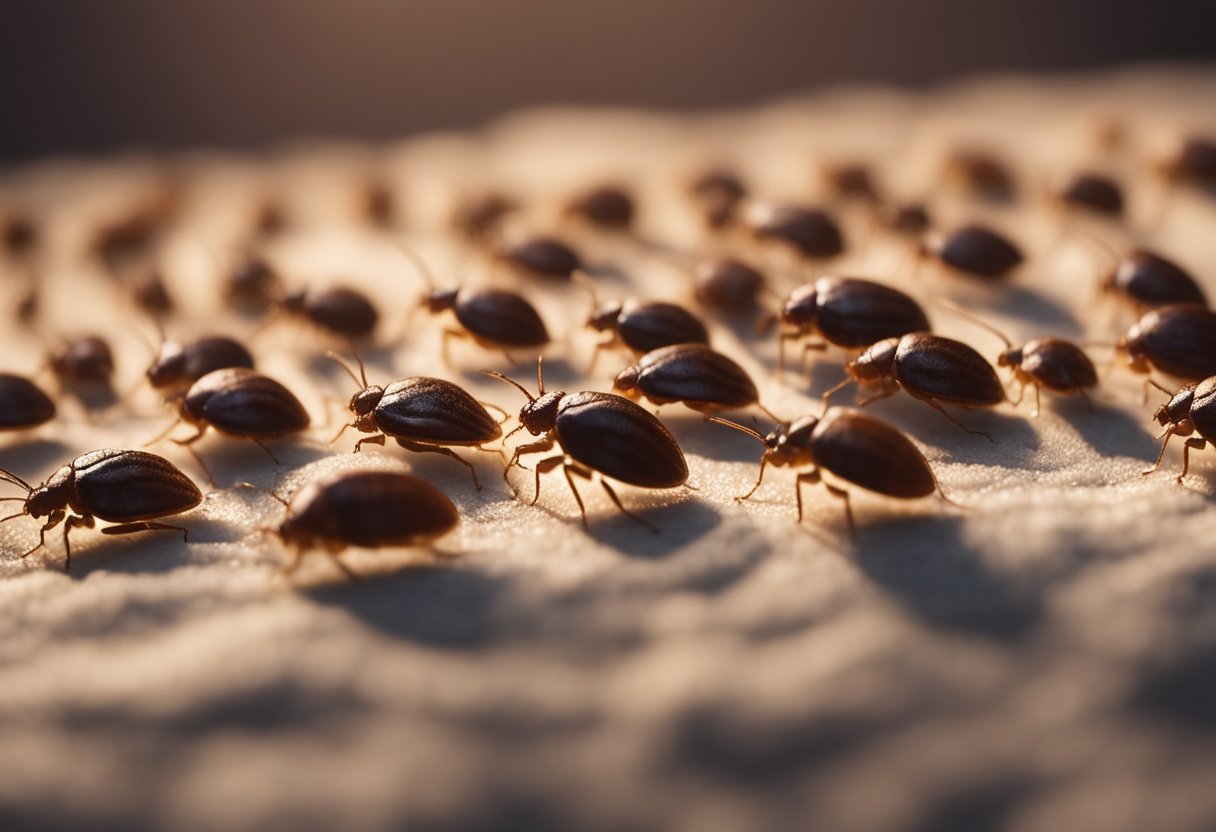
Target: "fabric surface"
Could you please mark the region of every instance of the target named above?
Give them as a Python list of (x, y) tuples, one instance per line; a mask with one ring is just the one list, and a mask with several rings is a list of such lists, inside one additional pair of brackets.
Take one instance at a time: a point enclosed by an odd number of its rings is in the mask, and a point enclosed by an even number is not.
[[(583, 252), (605, 298), (635, 295), (691, 303), (684, 253), (735, 251), (756, 259), (781, 293), (823, 269), (900, 284), (922, 300), (937, 331), (967, 340), (994, 360), (1000, 341), (932, 301), (949, 297), (1019, 340), (1045, 335), (1110, 342), (1132, 319), (1120, 306), (1094, 300), (1104, 257), (1069, 228), (1121, 245), (1146, 242), (1179, 260), (1216, 294), (1216, 201), (1181, 188), (1166, 198), (1144, 159), (1179, 130), (1211, 128), (1216, 77), (1194, 73), (1126, 74), (1076, 80), (991, 80), (918, 96), (862, 88), (740, 112), (681, 118), (626, 112), (545, 111), (508, 119), (480, 134), (427, 136), (386, 149), (310, 144), (255, 159), (207, 152), (172, 160), (189, 197), (163, 252), (167, 283), (184, 308), (165, 324), (171, 337), (217, 331), (246, 337), (263, 371), (294, 389), (315, 419), (309, 439), (272, 443), (278, 467), (256, 446), (211, 435), (197, 445), (219, 483), (182, 521), (190, 543), (168, 532), (117, 538), (76, 530), (72, 573), (63, 573), (60, 533), (24, 562), (38, 529), (28, 517), (0, 525), (0, 825), (5, 829), (520, 829), (1199, 830), (1216, 828), (1216, 477), (1211, 451), (1193, 453), (1191, 476), (1179, 487), (1180, 449), (1170, 449), (1159, 475), (1140, 477), (1156, 455), (1155, 392), (1142, 404), (1140, 379), (1120, 368), (1104, 373), (1091, 413), (1079, 399), (1054, 399), (958, 415), (996, 440), (969, 435), (903, 393), (868, 408), (919, 444), (951, 500), (895, 501), (853, 490), (859, 530), (850, 537), (838, 500), (808, 485), (805, 523), (795, 525), (793, 472), (773, 468), (750, 502), (732, 500), (756, 479), (759, 445), (675, 405), (659, 411), (685, 450), (696, 491), (619, 489), (627, 506), (661, 528), (657, 536), (617, 513), (598, 485), (580, 482), (591, 524), (586, 533), (562, 476), (549, 473), (532, 508), (530, 471), (510, 475), (525, 501), (513, 500), (494, 455), (460, 451), (476, 465), (484, 491), (452, 460), (371, 446), (353, 456), (353, 431), (328, 448), (354, 384), (323, 352), (343, 345), (284, 318), (265, 327), (223, 311), (216, 274), (262, 186), (283, 190), (293, 226), (269, 251), (290, 287), (344, 281), (368, 291), (383, 312), (377, 342), (361, 349), (373, 384), (416, 374), (444, 375), (514, 414), (524, 397), (477, 371), (498, 368), (535, 389), (531, 355), (514, 364), (467, 341), (452, 343), (450, 368), (438, 357), (443, 320), (412, 311), (425, 285), (391, 243), (353, 221), (350, 184), (373, 159), (383, 161), (402, 197), (404, 238), (430, 262), (440, 286), (514, 279), (445, 231), (454, 198), (490, 183), (519, 195), (529, 208), (511, 227), (559, 230)], [(908, 246), (877, 231), (857, 207), (838, 208), (851, 247), (831, 266), (803, 266), (779, 248), (702, 235), (681, 193), (686, 177), (711, 161), (736, 162), (761, 197), (818, 200), (817, 164), (870, 158), (887, 187), (908, 198), (929, 191), (942, 224), (978, 217), (1009, 232), (1030, 256), (1007, 285), (979, 285), (924, 265), (912, 278)], [(61, 160), (5, 175), (10, 199), (51, 211), (41, 331), (105, 333), (118, 349), (119, 389), (134, 387), (147, 363), (150, 326), (78, 252), (89, 225), (147, 185), (158, 161), (134, 155), (105, 161)], [(279, 523), (284, 509), (266, 495), (229, 488), (242, 479), (286, 493), (322, 473), (360, 468), (406, 469), (433, 481), (459, 505), (463, 523), (433, 551), (348, 551), (343, 560), (367, 580), (352, 584), (319, 552), (287, 578), (288, 552), (259, 529)], [(68, 400), (53, 424), (0, 440), (0, 465), (36, 482), (87, 449), (142, 446), (173, 417), (142, 388), (117, 409), (88, 419)], [(590, 303), (582, 287), (518, 280), (557, 338), (546, 354), (547, 389), (608, 389), (626, 354), (602, 355), (593, 378), (582, 375), (597, 335), (579, 329)], [(710, 318), (713, 344), (752, 371), (767, 407), (788, 417), (819, 411), (818, 394), (841, 378), (842, 351), (814, 356), (808, 387), (793, 368), (782, 385), (774, 375), (775, 339)], [(971, 204), (940, 180), (941, 154), (961, 140), (1005, 153), (1021, 177), (1025, 198), (1006, 208)], [(1113, 171), (1127, 182), (1134, 230), (1066, 217), (1044, 196), (1053, 177), (1088, 165)], [(637, 187), (640, 236), (671, 251), (560, 219), (564, 194), (613, 176)], [(1, 329), (5, 371), (34, 373), (44, 349), (26, 329)], [(1096, 118), (1115, 117), (1128, 131), (1124, 150), (1100, 152), (1091, 139)], [(164, 442), (154, 447), (205, 486), (190, 456)], [(16, 303), (18, 275), (9, 268), (5, 298)]]

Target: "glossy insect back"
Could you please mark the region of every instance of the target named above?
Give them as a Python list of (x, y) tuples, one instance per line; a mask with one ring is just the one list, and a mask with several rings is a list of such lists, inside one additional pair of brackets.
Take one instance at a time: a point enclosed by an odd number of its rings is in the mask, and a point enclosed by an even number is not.
[(757, 403), (759, 396), (756, 386), (746, 371), (730, 358), (704, 345), (696, 344), (679, 344), (655, 350), (644, 355), (638, 362), (619, 373), (614, 381), (614, 388), (628, 395), (644, 397), (658, 404), (681, 402), (691, 409), (706, 413), (722, 410), (743, 408)]
[(302, 317), (322, 329), (337, 335), (353, 338), (370, 337), (374, 331), (379, 319), (379, 314), (375, 306), (362, 292), (346, 286), (334, 286), (323, 288), (314, 287), (288, 294), (282, 301), (282, 306), (287, 312)]
[(14, 374), (0, 373), (0, 430), (18, 430), (34, 427), (49, 421), (57, 414), (54, 402), (39, 388), (32, 382), (25, 378)]
[(751, 205), (744, 218), (746, 227), (757, 240), (779, 242), (791, 247), (804, 257), (811, 259), (826, 259), (838, 256), (846, 249), (843, 235), (835, 221), (824, 210), (803, 206), (763, 203)]
[(224, 433), (239, 437), (270, 437), (286, 435), (304, 430), (309, 426), (310, 420), (307, 412), (297, 398), (279, 382), (246, 368), (226, 368), (207, 374), (192, 385), (183, 400), (181, 410), (183, 419), (203, 427), (209, 425)]
[(886, 285), (858, 278), (825, 277), (795, 289), (783, 305), (780, 318), (784, 324), (797, 328), (798, 334), (820, 334), (828, 343), (847, 348), (862, 348), (886, 338), (930, 330), (930, 323), (920, 305), (907, 294)]
[(524, 274), (538, 277), (568, 279), (582, 268), (582, 261), (578, 254), (562, 241), (546, 236), (533, 236), (501, 243), (496, 250), (496, 254), (499, 259)]
[(1133, 249), (1122, 256), (1100, 285), (1103, 290), (1121, 297), (1136, 307), (1146, 310), (1177, 304), (1208, 305), (1205, 295), (1192, 275), (1173, 261), (1147, 249)]
[(216, 370), (232, 367), (254, 368), (254, 359), (248, 350), (235, 340), (224, 337), (206, 337), (183, 343), (165, 342), (161, 347), (158, 355), (146, 373), (149, 382), (155, 389), (168, 390), (178, 387), (187, 387), (205, 375)]
[(1153, 466), (1142, 473), (1146, 475), (1154, 473), (1159, 469), (1170, 439), (1175, 435), (1189, 437), (1184, 444), (1182, 470), (1176, 478), (1177, 483), (1182, 482), (1189, 470), (1189, 454), (1192, 449), (1204, 449), (1209, 442), (1216, 442), (1216, 375), (1200, 382), (1185, 385), (1174, 394), (1169, 401), (1158, 409), (1154, 417), (1164, 429), (1159, 453)]
[(944, 232), (930, 233), (922, 250), (957, 272), (979, 278), (992, 279), (1003, 278), (1024, 261), (1024, 257), (1020, 249), (1008, 239), (996, 231), (978, 224), (969, 224)]
[(1191, 305), (1171, 305), (1149, 311), (1132, 326), (1120, 344), (1120, 350), (1126, 353), (1131, 368), (1138, 372), (1148, 372), (1151, 367), (1178, 378), (1197, 381), (1216, 374), (1216, 314), (1207, 308)]
[(650, 412), (622, 397), (606, 393), (582, 392), (563, 396), (558, 407), (555, 425), (557, 439), (564, 451), (575, 459), (616, 480), (644, 488), (669, 488), (679, 486), (688, 480), (688, 469), (683, 453), (667, 428)]

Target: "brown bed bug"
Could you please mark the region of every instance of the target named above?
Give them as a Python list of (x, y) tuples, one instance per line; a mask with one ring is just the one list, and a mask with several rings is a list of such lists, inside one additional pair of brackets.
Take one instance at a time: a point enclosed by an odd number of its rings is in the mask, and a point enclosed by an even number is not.
[(1006, 163), (990, 151), (975, 147), (961, 147), (954, 150), (947, 159), (945, 166), (945, 176), (959, 185), (970, 196), (992, 202), (1009, 202), (1016, 198), (1015, 177)]
[(169, 392), (189, 386), (202, 377), (216, 370), (233, 367), (254, 368), (254, 359), (247, 349), (238, 342), (230, 338), (219, 336), (209, 336), (183, 342), (163, 341), (153, 362), (146, 371), (146, 377), (153, 388)]
[(733, 223), (738, 206), (748, 191), (738, 174), (725, 168), (715, 167), (707, 170), (694, 177), (689, 184), (688, 191), (693, 200), (698, 203), (705, 225), (712, 229), (719, 229)]
[(763, 274), (749, 264), (730, 256), (701, 261), (693, 269), (693, 282), (694, 296), (700, 304), (716, 312), (732, 315), (747, 315), (755, 312), (759, 307), (758, 296), (766, 290), (766, 282)]
[(817, 208), (798, 205), (763, 203), (757, 203), (750, 206), (744, 216), (744, 222), (751, 235), (759, 240), (780, 242), (792, 247), (804, 257), (810, 259), (826, 259), (838, 256), (845, 250), (844, 237), (839, 227), (829, 214)]
[(280, 300), (279, 305), (286, 313), (304, 320), (329, 333), (348, 338), (362, 338), (371, 336), (379, 320), (379, 313), (370, 299), (360, 291), (348, 286), (330, 286), (326, 287), (310, 287), (289, 293)]
[(441, 345), (443, 358), (447, 363), (449, 341), (453, 338), (470, 338), (481, 347), (501, 351), (511, 363), (515, 363), (509, 349), (542, 347), (550, 341), (547, 328), (532, 304), (521, 295), (509, 290), (479, 287), (461, 287), (449, 289), (437, 289), (429, 267), (420, 256), (398, 241), (398, 247), (415, 266), (428, 290), (418, 305), (435, 315), (450, 309), (461, 328), (444, 327)]
[(755, 384), (745, 370), (730, 358), (702, 344), (677, 344), (646, 353), (634, 364), (621, 371), (614, 380), (614, 389), (631, 398), (643, 397), (658, 405), (679, 402), (697, 412), (708, 414), (723, 410), (739, 409), (754, 405), (767, 412), (758, 400), (759, 394)]
[(161, 271), (156, 267), (149, 265), (143, 265), (128, 271), (122, 281), (131, 298), (139, 308), (153, 317), (159, 317), (174, 311), (175, 304), (164, 281)]
[(1188, 383), (1171, 395), (1168, 389), (1155, 384), (1159, 388), (1171, 398), (1156, 411), (1153, 418), (1163, 427), (1161, 448), (1153, 466), (1141, 474), (1149, 475), (1159, 470), (1167, 445), (1174, 435), (1188, 437), (1184, 443), (1182, 472), (1175, 478), (1178, 483), (1182, 482), (1189, 470), (1189, 453), (1191, 449), (1201, 450), (1210, 442), (1216, 443), (1216, 376), (1211, 376), (1198, 383)]
[(991, 333), (1002, 341), (1006, 348), (997, 358), (998, 366), (1009, 367), (1019, 385), (1018, 399), (1011, 403), (1015, 406), (1021, 403), (1026, 386), (1033, 387), (1035, 394), (1034, 417), (1039, 414), (1041, 405), (1040, 390), (1044, 388), (1058, 395), (1080, 395), (1091, 411), (1093, 406), (1086, 391), (1098, 384), (1097, 371), (1093, 362), (1081, 347), (1068, 340), (1052, 337), (1034, 339), (1017, 346), (1000, 330), (951, 302), (942, 300), (938, 302)]
[(494, 250), (495, 257), (523, 274), (536, 277), (570, 279), (574, 273), (582, 268), (581, 258), (570, 246), (554, 237), (539, 235), (533, 235), (517, 239), (500, 241)]
[(62, 339), (49, 350), (48, 364), (57, 381), (61, 391), (70, 391), (86, 408), (99, 407), (113, 403), (116, 399), (112, 384), (115, 363), (113, 353), (107, 341), (96, 334)]
[(858, 278), (827, 276), (794, 289), (775, 316), (785, 328), (779, 335), (778, 369), (784, 369), (785, 342), (818, 334), (820, 340), (808, 342), (803, 347), (803, 364), (809, 351), (825, 349), (830, 344), (850, 349), (860, 349), (887, 338), (930, 330), (930, 323), (920, 305), (905, 293), (886, 285)]
[(1168, 305), (1145, 313), (1128, 331), (1115, 347), (1125, 357), (1129, 366), (1134, 372), (1147, 373), (1154, 368), (1169, 375), (1186, 380), (1199, 381), (1216, 374), (1216, 313), (1204, 307), (1192, 305)]
[(686, 485), (688, 468), (682, 451), (672, 434), (655, 416), (628, 399), (613, 394), (587, 391), (572, 394), (564, 392), (545, 392), (542, 363), (538, 358), (538, 395), (534, 396), (519, 383), (499, 373), (483, 371), (488, 375), (513, 385), (528, 398), (520, 413), (520, 424), (513, 433), (523, 428), (541, 439), (516, 448), (504, 472), (504, 480), (521, 456), (551, 450), (557, 445), (561, 453), (539, 461), (535, 467), (535, 490), (531, 506), (539, 499), (541, 474), (561, 467), (579, 508), (583, 526), (587, 527), (586, 509), (572, 477), (591, 480), (593, 472), (601, 474), (600, 483), (619, 511), (657, 533), (657, 527), (626, 509), (604, 476), (641, 488), (664, 489)]
[(880, 191), (870, 166), (862, 162), (843, 162), (826, 165), (820, 172), (820, 176), (827, 189), (834, 197), (842, 199), (855, 199), (876, 205), (880, 200)]
[(564, 207), (564, 212), (569, 216), (576, 217), (601, 228), (609, 230), (626, 230), (632, 225), (636, 210), (633, 196), (624, 186), (613, 184), (603, 184), (571, 197)]
[(519, 204), (514, 198), (498, 192), (488, 192), (479, 195), (467, 197), (460, 201), (453, 212), (451, 223), (456, 230), (471, 240), (481, 240), (497, 231), (503, 220), (509, 215), (519, 209)]
[(1101, 280), (1099, 288), (1103, 292), (1123, 299), (1139, 310), (1143, 311), (1173, 304), (1190, 304), (1207, 307), (1207, 300), (1204, 293), (1190, 273), (1173, 261), (1153, 251), (1137, 247), (1116, 258), (1114, 265)]
[(923, 202), (909, 201), (884, 203), (879, 209), (878, 218), (884, 227), (899, 234), (908, 236), (919, 237), (925, 233), (931, 226), (931, 215)]
[(1125, 204), (1123, 190), (1115, 180), (1105, 175), (1092, 172), (1080, 172), (1070, 177), (1060, 186), (1055, 195), (1057, 200), (1065, 207), (1079, 209), (1102, 216), (1118, 218), (1124, 214)]
[(403, 448), (414, 453), (436, 453), (452, 458), (469, 469), (475, 486), (481, 490), (475, 467), (446, 446), (471, 447), (479, 451), (503, 455), (501, 451), (481, 447), (502, 437), (501, 427), (484, 406), (458, 385), (442, 379), (427, 377), (412, 377), (399, 380), (384, 387), (368, 384), (364, 364), (357, 355), (358, 375), (336, 353), (328, 355), (339, 364), (361, 388), (350, 400), (349, 409), (355, 418), (340, 431), (331, 444), (349, 428), (375, 435), (359, 438), (353, 451), (358, 452), (365, 443), (384, 445), (387, 437), (393, 438)]
[(878, 392), (861, 402), (862, 406), (897, 393), (901, 389), (932, 407), (965, 431), (994, 440), (988, 433), (971, 429), (947, 411), (943, 405), (970, 408), (996, 406), (1008, 400), (1005, 389), (991, 364), (973, 348), (959, 341), (926, 333), (913, 333), (903, 336), (886, 339), (873, 345), (846, 366), (849, 377), (823, 395), (825, 402), (835, 393), (854, 381), (864, 386), (879, 386)]
[(1171, 181), (1196, 185), (1201, 188), (1216, 188), (1216, 138), (1198, 135), (1193, 135), (1182, 140), (1177, 147), (1159, 166), (1161, 173)]
[(178, 405), (179, 419), (170, 426), (170, 432), (179, 420), (195, 426), (196, 433), (188, 438), (173, 441), (192, 453), (210, 477), (210, 471), (190, 446), (204, 436), (208, 427), (232, 438), (253, 440), (278, 464), (278, 460), (266, 445), (265, 440), (306, 431), (310, 423), (309, 415), (297, 398), (285, 387), (275, 380), (247, 368), (236, 367), (217, 370), (205, 375), (191, 385)]
[(38, 544), (20, 556), (25, 558), (44, 546), (46, 533), (62, 522), (66, 570), (71, 564), (70, 530), (77, 527), (94, 528), (95, 518), (119, 524), (101, 529), (102, 534), (118, 535), (157, 530), (180, 531), (188, 540), (188, 530), (184, 527), (158, 522), (159, 518), (180, 514), (198, 505), (202, 500), (202, 493), (187, 476), (167, 460), (144, 451), (107, 449), (87, 453), (60, 467), (44, 484), (35, 488), (11, 472), (0, 469), (0, 478), (25, 490), (24, 498), (1, 498), (23, 501), (23, 510), (0, 521), (28, 515), (37, 518), (47, 518), (40, 531)]
[(265, 258), (255, 253), (245, 253), (238, 256), (229, 268), (224, 285), (224, 296), (228, 303), (242, 309), (265, 309), (274, 303), (281, 293), (281, 282), (277, 272)]
[(290, 573), (299, 567), (305, 550), (320, 548), (327, 552), (335, 564), (351, 579), (361, 579), (337, 557), (347, 547), (369, 548), (424, 546), (452, 531), (459, 524), (459, 513), (452, 501), (432, 484), (413, 476), (393, 471), (360, 471), (334, 474), (308, 483), (287, 500), (272, 492), (246, 483), (239, 485), (267, 493), (287, 508), (286, 517), (273, 533), (294, 552), (294, 559), (285, 570)]
[(988, 227), (972, 223), (946, 231), (931, 232), (921, 246), (921, 254), (933, 258), (956, 272), (979, 278), (996, 279), (1005, 277), (1025, 259), (1021, 250), (1005, 236)]
[(602, 351), (622, 346), (637, 354), (645, 353), (666, 346), (685, 343), (709, 344), (709, 335), (703, 323), (690, 312), (679, 305), (664, 302), (630, 299), (601, 303), (593, 282), (576, 273), (575, 278), (590, 292), (592, 307), (586, 326), (596, 331), (609, 333), (608, 339), (597, 343), (588, 373), (593, 372), (598, 356)]
[(0, 373), (0, 430), (19, 430), (34, 427), (50, 421), (56, 414), (55, 404), (45, 392), (27, 378), (14, 374)]
[(829, 408), (822, 417), (805, 416), (792, 422), (781, 422), (766, 436), (753, 429), (728, 420), (711, 417), (711, 421), (733, 428), (756, 439), (765, 446), (757, 479), (751, 489), (736, 499), (747, 500), (760, 488), (767, 466), (788, 467), (812, 466), (810, 471), (798, 474), (795, 483), (798, 523), (803, 519), (802, 484), (822, 483), (831, 495), (843, 501), (849, 530), (854, 532), (855, 524), (848, 491), (822, 480), (821, 469), (844, 481), (886, 496), (902, 499), (924, 498), (937, 492), (948, 501), (922, 452), (901, 432), (887, 423), (854, 409)]

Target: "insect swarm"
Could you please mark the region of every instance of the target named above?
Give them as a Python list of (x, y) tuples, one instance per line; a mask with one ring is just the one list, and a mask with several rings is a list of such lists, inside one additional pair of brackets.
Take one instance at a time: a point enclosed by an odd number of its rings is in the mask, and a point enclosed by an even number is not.
[(417, 453), (436, 453), (452, 458), (469, 469), (475, 486), (481, 489), (474, 466), (445, 446), (464, 446), (491, 453), (503, 452), (480, 447), (502, 437), (501, 426), (478, 401), (456, 384), (442, 379), (427, 377), (411, 377), (394, 382), (386, 387), (368, 385), (364, 364), (358, 356), (359, 376), (335, 353), (328, 356), (339, 364), (361, 388), (349, 401), (349, 410), (356, 417), (335, 436), (334, 443), (349, 427), (374, 436), (359, 438), (353, 451), (357, 453), (365, 443), (384, 445), (386, 436), (393, 437), (402, 448)]
[(811, 466), (812, 470), (797, 475), (795, 483), (798, 524), (803, 520), (802, 484), (822, 483), (829, 493), (843, 501), (850, 533), (856, 529), (848, 491), (823, 480), (820, 468), (840, 479), (881, 495), (904, 499), (922, 498), (938, 492), (946, 499), (924, 455), (903, 433), (885, 422), (853, 409), (830, 407), (822, 417), (806, 416), (792, 422), (781, 422), (766, 436), (753, 429), (725, 419), (710, 417), (711, 421), (730, 427), (756, 439), (765, 446), (757, 479), (751, 490), (736, 499), (747, 500), (759, 489), (767, 466), (786, 467)]
[[(1216, 442), (1216, 375), (1197, 383), (1189, 383), (1171, 395), (1170, 399), (1155, 412), (1154, 419), (1163, 427), (1161, 448), (1153, 466), (1141, 474), (1149, 475), (1159, 470), (1167, 445), (1174, 435), (1189, 437), (1184, 443), (1182, 472), (1176, 477), (1176, 482), (1181, 484), (1189, 469), (1189, 453), (1192, 448), (1199, 450), (1205, 448), (1208, 442)], [(1170, 395), (1170, 390), (1156, 385), (1160, 389)]]
[(862, 406), (897, 393), (902, 388), (910, 395), (926, 403), (965, 431), (994, 440), (988, 433), (971, 429), (945, 410), (943, 404), (967, 408), (995, 406), (1007, 400), (1006, 391), (992, 366), (975, 350), (962, 342), (926, 333), (914, 333), (898, 338), (890, 338), (874, 344), (860, 356), (846, 365), (849, 377), (823, 395), (825, 402), (838, 391), (854, 381), (864, 386), (879, 386), (879, 391), (861, 402)]
[(167, 460), (143, 451), (108, 449), (87, 453), (60, 467), (45, 483), (35, 488), (11, 472), (0, 468), (0, 479), (24, 489), (27, 496), (0, 498), (6, 501), (23, 501), (23, 510), (0, 521), (28, 515), (38, 519), (47, 518), (40, 531), (38, 544), (21, 555), (23, 559), (44, 546), (46, 533), (60, 524), (64, 523), (65, 570), (71, 567), (70, 531), (77, 527), (94, 528), (95, 518), (119, 524), (100, 529), (106, 535), (123, 535), (144, 531), (164, 530), (183, 532), (183, 540), (188, 540), (188, 530), (184, 527), (158, 522), (158, 518), (176, 515), (195, 507), (202, 501), (202, 494), (188, 477)]
[(284, 570), (289, 573), (298, 568), (307, 549), (321, 548), (327, 552), (336, 566), (354, 581), (360, 578), (337, 557), (346, 547), (375, 548), (394, 546), (424, 546), (450, 532), (459, 524), (459, 511), (446, 495), (426, 481), (403, 473), (388, 471), (362, 471), (335, 474), (310, 482), (293, 495), (289, 501), (272, 492), (247, 483), (239, 485), (266, 493), (287, 507), (286, 516), (277, 529), (268, 530), (294, 551), (294, 559)]
[(540, 440), (517, 446), (504, 472), (504, 480), (521, 456), (548, 451), (558, 446), (562, 453), (540, 460), (535, 467), (535, 490), (530, 506), (539, 500), (541, 475), (560, 466), (575, 498), (584, 528), (588, 527), (585, 505), (574, 482), (574, 475), (589, 480), (599, 472), (601, 485), (620, 512), (657, 533), (657, 527), (626, 509), (605, 477), (643, 488), (664, 489), (686, 485), (689, 471), (682, 450), (666, 427), (648, 411), (625, 398), (612, 394), (587, 391), (574, 394), (544, 391), (542, 360), (538, 358), (537, 369), (538, 395), (534, 396), (518, 382), (492, 370), (484, 373), (514, 386), (529, 399), (520, 412), (517, 430), (526, 429)]

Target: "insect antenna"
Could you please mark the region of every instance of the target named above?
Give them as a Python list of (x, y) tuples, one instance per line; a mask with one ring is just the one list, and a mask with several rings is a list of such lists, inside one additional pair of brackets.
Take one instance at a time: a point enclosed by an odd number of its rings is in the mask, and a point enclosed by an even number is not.
[(0, 481), (7, 482), (22, 488), (28, 493), (34, 490), (31, 485), (14, 473), (6, 469), (0, 468)]
[(576, 269), (571, 274), (571, 279), (588, 292), (591, 304), (590, 315), (593, 316), (598, 312), (600, 305), (600, 301), (594, 281), (586, 272), (581, 269)]
[(543, 356), (538, 356), (537, 365), (537, 375), (539, 395), (543, 396), (545, 394), (545, 390), (543, 376)]
[(420, 277), (428, 293), (433, 293), (436, 289), (436, 284), (432, 273), (427, 264), (416, 251), (397, 236), (391, 236), (390, 238), (397, 249), (412, 263)]
[(960, 316), (974, 324), (986, 330), (1003, 341), (1007, 348), (1012, 349), (1013, 345), (1010, 339), (1001, 331), (992, 325), (966, 310), (952, 301), (944, 299), (938, 299), (936, 303)]
[[(274, 491), (254, 484), (247, 481), (243, 481), (234, 484), (233, 488), (238, 488), (257, 491), (265, 494), (271, 497), (286, 507), (290, 507), (288, 500), (284, 498)], [(273, 529), (270, 533), (275, 533)]]
[(481, 370), (482, 374), (505, 382), (515, 387), (526, 396), (529, 401), (535, 401), (535, 397), (520, 383), (512, 379), (497, 371), (491, 370)]
[(14, 519), (21, 517), (26, 516), (26, 512), (20, 512), (18, 513), (12, 514), (3, 518), (0, 518), (0, 524), (8, 521)]
[(758, 441), (767, 446), (767, 439), (757, 430), (742, 424), (716, 416), (708, 415), (704, 419), (707, 421), (729, 427), (754, 438)]
[(331, 350), (327, 350), (325, 356), (336, 363), (344, 369), (356, 384), (364, 388), (368, 387), (365, 369), (363, 363), (357, 352), (353, 353), (359, 364), (360, 374), (356, 375), (354, 371), (340, 355)]

